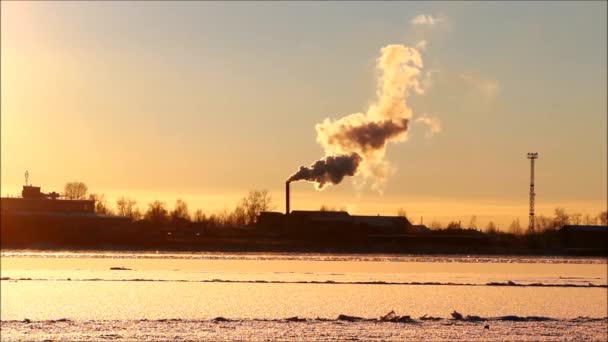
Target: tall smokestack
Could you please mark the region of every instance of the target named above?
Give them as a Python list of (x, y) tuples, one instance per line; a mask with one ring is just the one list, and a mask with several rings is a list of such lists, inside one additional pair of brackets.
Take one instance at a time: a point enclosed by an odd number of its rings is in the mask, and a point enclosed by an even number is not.
[(287, 216), (290, 212), (290, 181), (287, 181), (286, 184), (286, 214)]

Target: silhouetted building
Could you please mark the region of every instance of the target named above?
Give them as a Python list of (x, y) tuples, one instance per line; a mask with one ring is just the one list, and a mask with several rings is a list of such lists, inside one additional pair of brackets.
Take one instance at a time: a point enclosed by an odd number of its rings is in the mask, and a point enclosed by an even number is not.
[(604, 254), (608, 254), (608, 226), (580, 225), (565, 225), (560, 229), (561, 243), (562, 248), (575, 252), (590, 252), (595, 253), (600, 252)]
[(347, 212), (343, 211), (312, 211), (294, 210), (288, 215), (278, 212), (262, 212), (259, 216), (257, 222), (259, 228), (280, 229), (291, 232), (298, 231), (304, 232), (309, 231), (317, 231), (348, 233), (353, 232), (372, 234), (376, 233), (393, 234), (405, 234), (406, 229), (412, 225), (407, 218), (399, 216), (371, 216), (351, 215)]
[(0, 221), (1, 241), (3, 246), (17, 246), (21, 247), (63, 244), (100, 243), (106, 241), (119, 241), (126, 232), (123, 228), (129, 223), (130, 219), (126, 217), (99, 214), (95, 213), (95, 200), (76, 200), (60, 199), (58, 193), (54, 192), (47, 194), (40, 191), (40, 187), (26, 185), (22, 187), (22, 198), (0, 198)]
[(1, 198), (1, 206), (2, 214), (19, 214), (26, 215), (46, 213), (48, 214), (59, 213), (82, 214), (86, 213), (89, 214), (94, 214), (95, 202), (92, 200), (69, 200), (59, 199), (59, 194), (54, 192), (47, 194), (41, 192), (40, 187), (30, 186), (23, 186), (22, 194), (22, 198)]

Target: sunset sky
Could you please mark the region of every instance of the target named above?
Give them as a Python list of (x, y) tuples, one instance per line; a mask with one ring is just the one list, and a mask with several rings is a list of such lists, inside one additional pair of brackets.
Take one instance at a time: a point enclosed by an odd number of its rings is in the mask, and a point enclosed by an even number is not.
[(425, 92), (407, 97), (414, 118), (433, 118), (436, 130), (418, 122), (411, 122), (407, 141), (387, 145), (386, 158), (395, 169), (379, 190), (355, 186), (351, 177), (320, 192), (307, 182), (293, 183), (291, 209), (318, 209), (321, 204), (344, 207), (354, 214), (394, 214), (402, 207), (415, 222), (463, 220), (477, 214), (480, 225), (493, 220), (505, 228), (516, 216), (527, 225), (529, 168), (526, 152), (539, 152), (536, 171), (538, 213), (549, 215), (556, 206), (594, 215), (607, 207), (607, 2), (464, 3), (460, 2), (267, 2), (1, 2), (1, 194), (18, 196), (27, 169), (31, 182), (47, 191), (60, 191), (66, 181), (84, 181), (92, 192), (105, 193), (112, 204), (122, 194), (137, 199), (141, 208), (156, 198), (171, 206), (177, 197), (209, 213), (231, 208), (249, 189), (269, 189), (278, 210), (284, 210), (284, 181), (302, 165), (309, 165), (326, 154), (317, 141), (315, 126), (326, 118), (337, 119), (352, 113), (365, 112), (376, 97), (377, 76), (376, 63), (381, 48), (391, 43), (419, 48), (424, 64), (420, 78)]

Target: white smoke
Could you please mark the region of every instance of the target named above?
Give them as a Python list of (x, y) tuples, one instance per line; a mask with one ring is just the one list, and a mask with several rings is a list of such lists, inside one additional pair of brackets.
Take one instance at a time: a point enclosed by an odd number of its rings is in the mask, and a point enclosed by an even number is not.
[(441, 132), (441, 122), (438, 118), (429, 116), (427, 114), (423, 114), (423, 115), (416, 118), (415, 122), (424, 124), (424, 125), (428, 126), (428, 132), (424, 135), (428, 138), (432, 137), (432, 136)]
[(415, 47), (420, 51), (422, 51), (426, 50), (427, 44), (428, 44), (426, 40), (422, 40), (416, 43)]
[(437, 17), (434, 17), (430, 15), (426, 15), (422, 14), (413, 18), (411, 22), (412, 25), (426, 25), (433, 26), (442, 21), (442, 19)]
[[(397, 44), (382, 47), (375, 66), (379, 72), (376, 98), (365, 112), (353, 113), (338, 119), (327, 118), (316, 125), (317, 141), (324, 149), (325, 156), (308, 167), (303, 167), (288, 179), (291, 181), (304, 180), (315, 183), (320, 190), (327, 184), (339, 184), (345, 176), (357, 176), (353, 183), (360, 188), (368, 184), (373, 189), (381, 191), (386, 180), (396, 169), (385, 159), (386, 149), (389, 142), (395, 143), (407, 141), (407, 132), (412, 121), (413, 111), (408, 102), (411, 94), (422, 94), (431, 86), (431, 76), (437, 70), (430, 70), (423, 74), (423, 62), (420, 51), (427, 48), (427, 40), (421, 40), (413, 47)], [(431, 136), (441, 131), (441, 125), (438, 119), (423, 115), (415, 120), (429, 126)], [(435, 25), (441, 19), (427, 15), (420, 15), (412, 20), (412, 25)]]
[(420, 94), (424, 92), (421, 82), (422, 57), (417, 49), (403, 45), (389, 45), (382, 48), (376, 66), (380, 73), (378, 81), (377, 98), (370, 106), (365, 113), (354, 113), (337, 120), (326, 119), (316, 126), (317, 140), (324, 149), (326, 156), (349, 154), (355, 153), (362, 156), (358, 174), (362, 176), (364, 182), (369, 180), (373, 188), (379, 189), (394, 169), (390, 165), (385, 159), (386, 147), (389, 142), (402, 142), (406, 140), (409, 123), (412, 117), (412, 110), (406, 101), (411, 94)]

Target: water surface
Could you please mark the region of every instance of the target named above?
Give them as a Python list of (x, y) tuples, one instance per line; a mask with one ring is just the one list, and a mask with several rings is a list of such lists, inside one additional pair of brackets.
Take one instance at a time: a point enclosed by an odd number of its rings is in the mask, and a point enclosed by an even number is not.
[[(199, 338), (230, 337), (217, 328), (241, 331), (241, 336), (256, 337), (248, 334), (259, 328), (279, 335), (263, 335), (267, 338), (280, 338), (279, 332), (287, 325), (302, 333), (326, 329), (326, 334), (312, 335), (315, 339), (338, 338), (343, 324), (359, 325), (363, 339), (424, 338), (423, 330), (431, 328), (438, 339), (452, 339), (456, 336), (444, 330), (455, 324), (463, 325), (463, 334), (474, 340), (477, 321), (453, 322), (450, 314), (455, 310), (463, 314), (479, 316), (506, 333), (522, 332), (520, 339), (538, 340), (548, 336), (577, 339), (583, 331), (592, 336), (604, 338), (602, 327), (608, 314), (606, 259), (580, 258), (419, 256), (246, 254), (142, 253), (3, 251), (1, 267), (2, 324), (5, 335), (17, 340), (25, 336), (35, 339), (55, 338), (112, 339)], [(372, 321), (345, 322), (335, 319), (340, 315), (377, 318), (392, 310), (401, 315), (411, 315), (421, 335), (394, 334), (395, 324)], [(114, 326), (122, 333), (103, 337), (95, 330), (100, 325)], [(520, 321), (502, 320), (502, 316), (537, 316), (548, 321)], [(194, 335), (180, 335), (189, 324), (203, 329)], [(418, 318), (431, 316), (443, 319), (439, 321), (423, 321)], [(283, 319), (295, 316), (304, 318), (303, 323)], [(145, 327), (150, 334), (137, 335), (134, 331)], [(227, 322), (213, 320), (218, 317), (228, 318)], [(563, 333), (564, 326), (570, 326), (568, 335)]]

